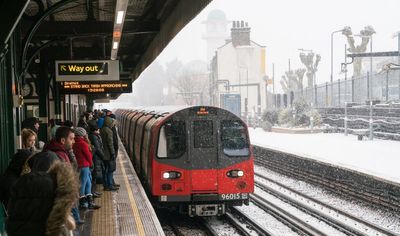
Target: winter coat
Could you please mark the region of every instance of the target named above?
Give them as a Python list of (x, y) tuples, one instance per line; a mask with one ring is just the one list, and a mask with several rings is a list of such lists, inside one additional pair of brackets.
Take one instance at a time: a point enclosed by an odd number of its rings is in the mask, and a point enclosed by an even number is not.
[(51, 151), (53, 152), (63, 161), (70, 163), (70, 160), (68, 152), (63, 146), (62, 144), (56, 141), (56, 139), (52, 139), (50, 142), (43, 147), (43, 151)]
[(104, 120), (104, 124), (100, 132), (103, 143), (104, 151), (104, 159), (102, 160), (115, 160), (116, 155), (114, 147), (114, 141), (112, 128), (115, 124), (112, 118), (108, 117), (107, 116)]
[(90, 132), (89, 133), (89, 139), (93, 146), (92, 150), (93, 156), (93, 166), (94, 168), (92, 172), (92, 178), (101, 178), (102, 174), (102, 165), (104, 157), (104, 150), (103, 145), (100, 134), (97, 134), (92, 131)]
[(80, 118), (78, 122), (77, 127), (81, 127), (85, 129), (87, 131), (89, 131), (89, 127), (87, 122), (82, 118)]
[(6, 221), (6, 230), (9, 236), (30, 235), (30, 236), (57, 235), (70, 235), (70, 230), (73, 230), (74, 226), (73, 220), (70, 215), (73, 204), (77, 201), (78, 195), (78, 180), (71, 167), (67, 164), (57, 160), (47, 172), (40, 172), (32, 171), (31, 173), (21, 176), (12, 188), (8, 208), (8, 217)]
[(86, 141), (84, 137), (75, 137), (75, 142), (73, 146), (73, 149), (77, 162), (79, 168), (89, 167), (93, 165), (92, 160), (92, 154), (90, 150), (89, 149), (89, 145), (87, 141)]
[(118, 150), (119, 146), (118, 137), (116, 126), (115, 124), (112, 128), (113, 136), (113, 140), (114, 150), (116, 154), (117, 156), (118, 154)]
[(93, 155), (93, 159), (103, 160), (104, 158), (104, 149), (102, 140), (100, 135), (93, 133), (95, 132), (90, 132), (88, 136), (89, 136), (89, 139), (94, 148), (93, 149), (92, 151)]
[(10, 190), (13, 185), (17, 181), (20, 176), (22, 169), (22, 168), (26, 161), (31, 155), (32, 154), (29, 150), (23, 149), (16, 151), (18, 152), (14, 155), (9, 164), (3, 175), (0, 176), (0, 201), (3, 202), (4, 206), (7, 206), (10, 194)]
[(100, 129), (103, 127), (105, 121), (105, 117), (103, 116), (104, 117), (99, 117), (97, 121), (97, 124)]

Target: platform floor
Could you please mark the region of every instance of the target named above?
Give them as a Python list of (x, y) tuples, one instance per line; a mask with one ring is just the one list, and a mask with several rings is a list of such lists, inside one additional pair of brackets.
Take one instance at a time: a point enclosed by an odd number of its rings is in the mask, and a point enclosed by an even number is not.
[(104, 191), (102, 185), (97, 185), (97, 191), (102, 193), (102, 197), (95, 199), (96, 203), (102, 206), (99, 210), (87, 210), (81, 213), (81, 218), (85, 219), (85, 224), (79, 227), (77, 230), (81, 236), (112, 236), (137, 235), (142, 236), (149, 235), (153, 236), (160, 235), (165, 235), (152, 206), (148, 199), (144, 190), (129, 159), (124, 147), (120, 141), (119, 146), (119, 151), (117, 159), (117, 169), (114, 175), (115, 182), (121, 185), (119, 190), (114, 192)]
[(400, 160), (400, 141), (384, 140), (376, 138), (372, 140), (367, 140), (359, 141), (356, 135), (350, 135), (346, 136), (342, 133), (297, 134), (286, 134), (282, 133), (266, 132), (259, 128), (255, 129), (249, 129), (251, 143), (258, 146), (293, 154), (348, 169), (372, 176), (391, 183), (400, 184), (400, 174), (399, 170)]

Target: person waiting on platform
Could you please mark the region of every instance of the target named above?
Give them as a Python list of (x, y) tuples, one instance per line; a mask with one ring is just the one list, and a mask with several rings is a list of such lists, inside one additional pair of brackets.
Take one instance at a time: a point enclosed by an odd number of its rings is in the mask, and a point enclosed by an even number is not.
[(34, 152), (36, 151), (35, 144), (37, 136), (35, 132), (33, 130), (26, 128), (25, 128), (21, 131), (22, 145), (22, 149), (26, 149), (32, 151), (30, 152)]
[(85, 129), (87, 131), (88, 131), (88, 127), (87, 120), (88, 122), (87, 117), (87, 116), (85, 113), (81, 115), (78, 121), (77, 127), (81, 127)]
[(113, 133), (112, 128), (115, 124), (115, 120), (111, 118), (106, 116), (104, 119), (104, 126), (102, 127), (100, 132), (103, 143), (104, 151), (104, 155), (103, 164), (104, 162), (103, 176), (105, 176), (104, 190), (107, 191), (113, 191), (118, 189), (113, 183), (113, 173), (116, 169), (116, 157), (117, 153), (115, 152), (114, 143)]
[(29, 235), (33, 236), (38, 235), (72, 235), (72, 230), (76, 227), (70, 213), (72, 205), (78, 197), (77, 188), (78, 190), (78, 182), (75, 174), (68, 164), (60, 161), (54, 153), (42, 152), (32, 157), (29, 163), (31, 168), (31, 172), (20, 177), (12, 188), (8, 205), (8, 217), (6, 221), (6, 230), (9, 236), (18, 235)]
[(0, 200), (3, 204), (5, 208), (7, 206), (10, 194), (10, 190), (14, 183), (17, 181), (21, 174), (23, 169), (24, 164), (25, 164), (27, 159), (32, 155), (32, 152), (28, 149), (19, 149), (13, 156), (8, 166), (5, 171), (0, 177)]
[(77, 127), (74, 129), (75, 137), (75, 142), (73, 146), (73, 150), (78, 164), (78, 168), (80, 169), (80, 197), (79, 204), (80, 208), (87, 209), (87, 208), (92, 209), (97, 209), (101, 206), (96, 205), (93, 198), (92, 189), (90, 168), (93, 164), (92, 159), (92, 154), (89, 148), (89, 144), (87, 138), (87, 133), (85, 129), (81, 127)]
[[(104, 157), (104, 152), (103, 143), (101, 139), (99, 128), (96, 121), (94, 120), (89, 120), (88, 123), (89, 128), (89, 132), (88, 136), (90, 141), (93, 146), (92, 150), (93, 158), (92, 182), (92, 192), (94, 197), (98, 197), (102, 194), (97, 192), (96, 191), (96, 183), (97, 177), (98, 177), (102, 176), (103, 161)], [(105, 182), (105, 178), (103, 177), (103, 182)]]
[[(39, 129), (40, 125), (40, 122), (38, 118), (34, 117), (29, 117), (24, 120), (21, 125), (21, 129), (29, 129), (35, 132), (36, 136), (37, 138), (38, 136)], [(44, 144), (44, 142), (36, 140), (36, 145), (35, 145), (37, 149), (41, 150), (43, 148)]]
[(62, 126), (57, 129), (55, 137), (49, 143), (44, 146), (43, 150), (46, 151), (51, 151), (55, 153), (60, 159), (68, 163), (71, 163), (69, 152), (69, 150), (71, 150), (73, 145), (75, 141), (75, 135), (72, 129), (68, 127), (64, 126)]

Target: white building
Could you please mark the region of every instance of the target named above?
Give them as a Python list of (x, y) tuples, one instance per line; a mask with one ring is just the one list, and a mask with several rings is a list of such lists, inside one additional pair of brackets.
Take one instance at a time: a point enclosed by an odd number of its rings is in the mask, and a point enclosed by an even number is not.
[[(266, 82), (264, 79), (266, 78), (265, 63), (265, 47), (256, 43), (250, 39), (250, 28), (247, 23), (237, 21), (234, 21), (231, 30), (231, 39), (217, 49), (217, 62), (215, 75), (219, 82), (218, 90), (220, 94), (226, 92), (225, 87), (221, 80), (228, 80), (230, 85), (230, 94), (241, 94), (241, 109), (242, 115), (246, 115), (247, 110), (249, 115), (250, 115), (260, 112), (266, 108)], [(246, 109), (246, 99), (248, 104)]]
[(225, 43), (225, 40), (229, 37), (228, 30), (229, 21), (227, 20), (224, 12), (217, 9), (212, 11), (208, 15), (207, 20), (201, 23), (206, 24), (206, 31), (202, 38), (206, 40), (207, 48), (207, 62), (210, 62), (215, 54), (216, 49)]

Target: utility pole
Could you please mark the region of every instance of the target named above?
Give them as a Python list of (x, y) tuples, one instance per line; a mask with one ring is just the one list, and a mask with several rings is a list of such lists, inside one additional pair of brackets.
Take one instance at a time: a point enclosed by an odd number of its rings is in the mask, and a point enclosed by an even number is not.
[[(370, 100), (374, 99), (373, 98), (373, 64), (372, 66), (373, 60), (371, 55), (370, 57), (370, 87), (369, 87), (371, 91), (370, 91), (369, 95), (370, 93)], [(372, 56), (372, 34), (370, 37), (370, 50)]]
[[(400, 64), (400, 31), (399, 31), (397, 36), (398, 40), (398, 64)], [(399, 72), (399, 82), (398, 91), (399, 89), (398, 94), (400, 100), (400, 70)]]
[(347, 44), (345, 44), (344, 47), (344, 63), (346, 66), (344, 69), (344, 103), (346, 106), (347, 98), (347, 58), (346, 54), (347, 50)]

